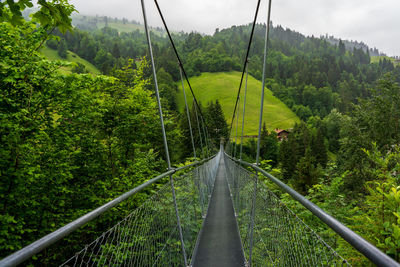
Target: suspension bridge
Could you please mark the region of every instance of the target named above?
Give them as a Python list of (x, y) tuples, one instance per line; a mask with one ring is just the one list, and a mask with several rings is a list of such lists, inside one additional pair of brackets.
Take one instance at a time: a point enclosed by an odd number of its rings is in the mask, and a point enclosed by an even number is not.
[(153, 184), (163, 182), (160, 188), (122, 220), (87, 244), (82, 244), (82, 248), (60, 266), (350, 266), (349, 262), (339, 254), (312, 229), (307, 225), (293, 212), (263, 183), (261, 177), (269, 180), (277, 186), (282, 192), (287, 193), (377, 266), (400, 266), (395, 261), (278, 179), (259, 167), (261, 126), (262, 122), (265, 81), (265, 70), (271, 8), (271, 0), (268, 3), (268, 17), (265, 37), (264, 60), (256, 164), (242, 161), (242, 147), (237, 147), (240, 93), (244, 80), (245, 88), (243, 101), (241, 139), (244, 135), (248, 58), (261, 0), (258, 1), (231, 123), (230, 136), (236, 118), (236, 129), (235, 142), (221, 143), (219, 149), (214, 148), (209, 138), (207, 126), (160, 8), (156, 0), (155, 3), (179, 63), (182, 86), (185, 77), (195, 104), (196, 122), (191, 122), (186, 99), (185, 87), (183, 90), (194, 158), (198, 160), (191, 124), (197, 122), (201, 147), (206, 158), (176, 169), (171, 166), (155, 67), (144, 2), (141, 0), (145, 28), (152, 67), (168, 171), (127, 192), (40, 239), (0, 261), (0, 266), (15, 266), (24, 262), (118, 205)]

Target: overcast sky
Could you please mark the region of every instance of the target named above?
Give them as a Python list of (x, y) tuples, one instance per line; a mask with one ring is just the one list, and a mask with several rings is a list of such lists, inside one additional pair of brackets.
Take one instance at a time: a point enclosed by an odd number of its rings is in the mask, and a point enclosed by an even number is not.
[[(272, 10), (271, 17), (274, 25), (279, 24), (305, 34), (319, 36), (327, 33), (336, 37), (344, 39), (362, 41), (371, 47), (376, 47), (381, 51), (387, 54), (400, 56), (400, 0), (272, 0)], [(196, 31), (201, 33), (212, 34), (216, 28), (225, 28), (235, 25), (247, 24), (253, 20), (257, 0), (158, 0), (159, 4), (170, 29), (176, 31)], [(69, 0), (81, 14), (96, 15), (105, 15), (114, 17), (134, 19), (143, 23), (140, 0)], [(153, 26), (162, 26), (161, 21), (155, 8), (153, 0), (145, 0), (149, 24)], [(267, 0), (262, 0), (258, 21), (262, 23), (266, 22), (267, 12)]]

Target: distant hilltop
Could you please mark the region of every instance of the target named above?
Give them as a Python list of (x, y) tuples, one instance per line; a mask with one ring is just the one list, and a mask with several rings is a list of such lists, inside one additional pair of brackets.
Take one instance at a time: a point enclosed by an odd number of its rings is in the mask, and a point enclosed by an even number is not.
[[(72, 24), (76, 27), (82, 30), (95, 30), (107, 26), (118, 29), (119, 31), (123, 31), (127, 32), (137, 30), (143, 31), (143, 25), (139, 22), (135, 20), (129, 20), (126, 18), (120, 18), (96, 15), (96, 16), (87, 15), (79, 14), (73, 14), (72, 17)], [(355, 48), (358, 49), (362, 48), (364, 52), (369, 52), (370, 56), (386, 56), (386, 54), (380, 51), (375, 47), (371, 48), (363, 42), (356, 41), (350, 40), (343, 40), (327, 34), (325, 35), (321, 35), (320, 38), (325, 40), (331, 44), (335, 45), (339, 45), (340, 42), (342, 42), (347, 50), (351, 51)], [(163, 36), (165, 34), (165, 30), (160, 27), (151, 27), (152, 30)], [(306, 37), (298, 32), (292, 30), (292, 32), (302, 36), (304, 38)], [(278, 25), (274, 27), (283, 28), (281, 25)], [(219, 29), (215, 30), (219, 32)], [(278, 38), (281, 36), (275, 36)], [(272, 21), (271, 24), (272, 27)]]
[(371, 48), (366, 44), (364, 42), (360, 42), (351, 40), (343, 40), (339, 38), (337, 38), (333, 36), (328, 36), (328, 34), (324, 35), (323, 34), (320, 38), (325, 40), (330, 43), (334, 45), (339, 45), (340, 42), (342, 42), (347, 50), (351, 51), (355, 48), (358, 49), (362, 48), (364, 52), (369, 52), (370, 56), (386, 56), (386, 54), (382, 52), (381, 52), (376, 48)]

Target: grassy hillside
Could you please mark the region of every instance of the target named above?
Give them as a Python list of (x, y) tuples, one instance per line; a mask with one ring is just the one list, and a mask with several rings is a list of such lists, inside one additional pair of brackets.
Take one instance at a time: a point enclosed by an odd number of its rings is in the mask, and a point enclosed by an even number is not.
[[(118, 32), (131, 32), (137, 30), (144, 31), (144, 30), (143, 26), (135, 24), (129, 23), (124, 24), (121, 22), (109, 22), (108, 25), (108, 27), (113, 28), (118, 30)], [(104, 22), (100, 22), (96, 24), (98, 28), (102, 28), (105, 27), (105, 23)]]
[(385, 56), (371, 56), (371, 63), (379, 63), (379, 60), (383, 60), (381, 59), (386, 58), (386, 59), (391, 61), (395, 64), (394, 65), (400, 64), (400, 63), (396, 62), (395, 63), (395, 59), (391, 57)]
[[(199, 76), (190, 78), (190, 82), (196, 96), (203, 106), (213, 100), (218, 99), (222, 106), (226, 118), (229, 124), (231, 122), (231, 118), (240, 81), (241, 73), (237, 72), (221, 72), (219, 73), (203, 73)], [(292, 127), (296, 122), (300, 122), (299, 118), (282, 102), (271, 94), (271, 90), (266, 90), (264, 104), (263, 120), (269, 130), (277, 128), (287, 129)], [(258, 126), (261, 92), (261, 82), (250, 76), (249, 75), (248, 82), (247, 100), (245, 119), (245, 135), (256, 135), (258, 130)], [(178, 98), (178, 104), (181, 110), (185, 106), (181, 87), (181, 83), (179, 83), (180, 90)], [(190, 95), (189, 88), (185, 82), (186, 95)], [(244, 82), (243, 84), (241, 100), (243, 99), (244, 87)], [(192, 101), (192, 97), (187, 97), (191, 106)], [(240, 108), (240, 113), (242, 112), (243, 105), (241, 101)], [(241, 129), (240, 119), (242, 118), (240, 114), (239, 127)]]
[[(130, 23), (122, 24), (124, 23), (117, 21), (119, 22), (108, 22), (108, 27), (113, 28), (118, 30), (118, 32), (131, 32), (136, 30), (143, 31), (144, 31), (144, 27), (141, 25)], [(100, 29), (104, 27), (105, 27), (105, 23), (103, 22), (98, 22), (96, 26)], [(160, 32), (155, 31), (158, 33)]]
[[(108, 22), (108, 27), (118, 30), (119, 33), (124, 32), (132, 32), (138, 30), (142, 32), (144, 32), (144, 26), (142, 25), (135, 24), (131, 23), (127, 23), (125, 24), (121, 22), (123, 21), (120, 21), (116, 22)], [(150, 31), (151, 31), (157, 35), (161, 36), (165, 36), (167, 34), (166, 33), (152, 27), (150, 27)], [(99, 29), (103, 28), (106, 24), (103, 22), (99, 22), (96, 24)]]
[[(67, 58), (65, 59), (62, 58), (58, 55), (57, 51), (50, 48), (46, 46), (45, 46), (39, 50), (46, 57), (50, 60), (65, 60), (71, 62), (78, 62), (84, 65), (89, 72), (96, 75), (101, 74), (100, 72), (94, 65), (70, 51), (67, 52)], [(69, 68), (62, 68), (61, 71), (67, 73), (71, 72), (71, 68), (67, 67)]]

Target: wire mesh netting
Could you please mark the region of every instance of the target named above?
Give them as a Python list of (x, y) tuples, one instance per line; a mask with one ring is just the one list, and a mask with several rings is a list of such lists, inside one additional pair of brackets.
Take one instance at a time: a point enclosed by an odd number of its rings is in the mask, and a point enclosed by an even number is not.
[(247, 260), (249, 260), (250, 251), (252, 214), (253, 204), (254, 202), (254, 220), (253, 241), (251, 262), (251, 266), (351, 266), (348, 262), (339, 255), (299, 218), (274, 194), (262, 183), (257, 183), (257, 175), (240, 166), (227, 157), (225, 157), (228, 183), (233, 201), (244, 252)]
[[(163, 186), (153, 195), (126, 217), (81, 250), (60, 266), (184, 266), (184, 259), (182, 253), (178, 226), (174, 206), (171, 185), (168, 183)], [(203, 216), (206, 212), (218, 165), (220, 152), (216, 157), (182, 175), (173, 178), (177, 205), (187, 257), (190, 261), (195, 246), (198, 233), (202, 224)]]

